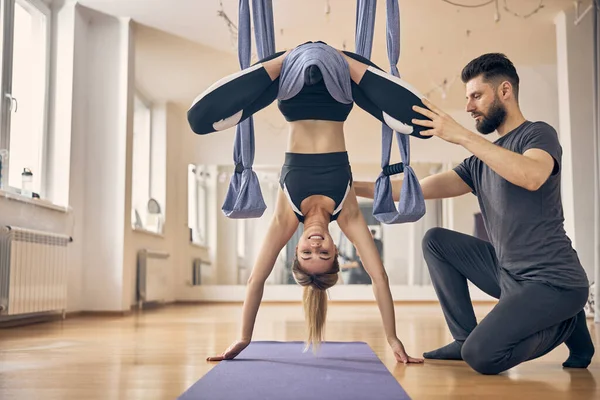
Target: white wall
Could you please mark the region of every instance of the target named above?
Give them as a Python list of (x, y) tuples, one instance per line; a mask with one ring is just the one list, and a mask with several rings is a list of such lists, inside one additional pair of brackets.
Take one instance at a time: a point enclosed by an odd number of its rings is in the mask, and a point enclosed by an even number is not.
[[(136, 25), (137, 39), (136, 46), (146, 68), (137, 68), (136, 80), (152, 98), (161, 101), (175, 100), (182, 110), (186, 110), (197, 95), (223, 76), (237, 72), (239, 68), (237, 57), (229, 53), (219, 52), (193, 42), (143, 26)], [(528, 118), (545, 120), (553, 126), (558, 127), (558, 108), (556, 74), (556, 64), (543, 65), (516, 65), (522, 80), (521, 106)], [(347, 147), (353, 164), (379, 164), (381, 148), (381, 123), (355, 105), (345, 126), (347, 133)], [(275, 102), (255, 115), (256, 139), (256, 152), (255, 165), (281, 165), (287, 142), (286, 122), (279, 112)], [(192, 139), (195, 145), (196, 163), (223, 165), (231, 162), (235, 128)], [(426, 140), (412, 139), (412, 161), (444, 162), (461, 161), (469, 153), (460, 147), (435, 139)], [(437, 104), (466, 126), (475, 129), (471, 117), (462, 109), (448, 108), (444, 102)], [(399, 160), (398, 150), (394, 148), (392, 154), (393, 160)], [(184, 135), (194, 135), (189, 130)]]
[[(135, 296), (135, 255), (141, 249), (164, 251), (170, 254), (167, 264), (171, 272), (172, 281), (168, 283), (172, 288), (171, 300), (177, 299), (182, 291), (193, 290), (190, 286), (193, 258), (199, 258), (211, 262), (217, 258), (215, 253), (216, 239), (213, 233), (209, 238), (211, 245), (209, 249), (190, 244), (188, 227), (187, 178), (188, 165), (199, 163), (198, 152), (200, 148), (195, 141), (196, 137), (186, 125), (186, 110), (188, 105), (173, 101), (170, 91), (172, 85), (192, 79), (195, 75), (212, 73), (195, 67), (185, 72), (169, 66), (177, 65), (180, 56), (188, 60), (194, 66), (200, 63), (204, 56), (189, 50), (186, 40), (175, 40), (170, 36), (161, 34), (138, 24), (134, 24), (135, 36), (135, 86), (154, 103), (164, 105), (166, 112), (166, 171), (155, 177), (156, 181), (164, 179), (166, 186), (166, 212), (164, 230), (162, 236), (154, 236), (132, 230), (134, 239), (127, 251), (131, 293), (129, 297), (133, 303)], [(205, 267), (202, 281), (212, 278), (213, 267)], [(216, 211), (210, 215), (211, 227), (216, 228)], [(221, 65), (216, 64), (213, 76)], [(161, 149), (157, 143), (156, 150)], [(213, 208), (217, 206), (214, 200)]]
[(128, 110), (130, 71), (130, 24), (128, 20), (118, 19), (90, 11), (71, 1), (53, 3), (52, 11), (54, 22), (52, 33), (50, 113), (49, 111), (49, 156), (47, 168), (49, 199), (59, 205), (69, 205), (71, 211), (67, 213), (13, 200), (0, 199), (0, 218), (2, 223), (71, 235), (74, 240), (70, 245), (69, 267), (68, 310), (123, 310), (123, 248), (125, 244), (123, 224), (125, 214), (126, 150), (131, 131)]
[[(190, 285), (192, 269), (192, 259), (197, 258), (209, 260), (208, 249), (203, 248), (190, 244), (187, 223), (187, 165), (191, 161), (185, 143), (187, 138), (181, 134), (183, 112), (175, 105), (169, 103), (157, 106), (165, 109), (166, 116), (164, 129), (166, 133), (166, 143), (164, 147), (166, 158), (166, 171), (164, 172), (166, 188), (166, 216), (163, 233), (159, 235), (133, 230), (130, 225), (126, 229), (131, 236), (131, 240), (125, 249), (126, 253), (125, 272), (128, 280), (126, 298), (134, 305), (135, 300), (137, 252), (144, 249), (168, 253), (169, 257), (165, 263), (169, 271), (167, 285), (169, 289), (168, 301), (176, 300), (180, 292)], [(139, 61), (139, 54), (136, 53), (136, 66), (140, 66)]]
[[(62, 37), (57, 37), (57, 42), (64, 45), (55, 46), (57, 52), (60, 48), (65, 54), (57, 58), (56, 68), (62, 68), (56, 72), (63, 75), (62, 79), (56, 82), (57, 93), (52, 104), (61, 105), (53, 115), (57, 128), (54, 133), (62, 137), (55, 150), (70, 148), (70, 157), (64, 157), (62, 167), (56, 171), (67, 178), (67, 202), (72, 205), (74, 218), (76, 222), (73, 231), (74, 241), (71, 245), (71, 265), (72, 277), (69, 287), (69, 304), (74, 312), (85, 308), (83, 280), (85, 260), (85, 239), (86, 169), (81, 167), (86, 163), (87, 142), (85, 133), (87, 129), (87, 114), (86, 99), (88, 95), (85, 84), (87, 77), (87, 43), (88, 39), (87, 30), (89, 22), (88, 16), (81, 12), (80, 7), (66, 6), (59, 10), (59, 14), (64, 14), (56, 26)], [(71, 67), (65, 71), (61, 65)], [(55, 189), (61, 185), (51, 185)]]
[(563, 169), (562, 173), (563, 201), (565, 212), (565, 225), (567, 232), (573, 243), (590, 281), (594, 281), (594, 186), (593, 109), (593, 39), (592, 13), (588, 13), (579, 24), (575, 25), (575, 16), (573, 10), (559, 13), (555, 20), (557, 40), (557, 51), (559, 94), (560, 138), (563, 148)]
[(56, 105), (64, 104), (64, 109), (56, 113), (57, 126), (71, 130), (71, 157), (67, 172), (69, 179), (68, 204), (72, 205), (74, 222), (69, 232), (76, 239), (71, 246), (73, 262), (69, 290), (73, 295), (69, 298), (70, 310), (109, 311), (126, 311), (135, 303), (136, 291), (137, 252), (142, 249), (165, 252), (171, 254), (166, 263), (169, 269), (169, 300), (175, 299), (178, 286), (185, 286), (190, 279), (192, 259), (196, 257), (207, 258), (208, 250), (189, 245), (187, 225), (187, 164), (196, 160), (190, 135), (182, 134), (185, 111), (173, 104), (155, 101), (162, 114), (156, 124), (162, 124), (164, 133), (152, 152), (155, 159), (165, 158), (166, 169), (154, 175), (156, 187), (162, 186), (166, 196), (166, 218), (163, 234), (159, 236), (133, 230), (131, 225), (132, 133), (133, 94), (135, 87), (134, 75), (139, 71), (138, 65), (145, 66), (143, 55), (136, 51), (135, 25), (128, 20), (106, 16), (77, 5), (68, 4), (59, 10), (65, 16), (60, 26), (67, 40), (70, 34), (75, 51), (64, 53), (57, 63), (73, 65), (72, 79), (73, 101), (58, 98), (60, 94), (69, 93), (67, 76), (57, 92)]
[(131, 108), (131, 94), (129, 86), (130, 66), (129, 46), (130, 36), (130, 22), (88, 11), (82, 11), (88, 18), (86, 29), (86, 59), (85, 72), (86, 98), (84, 102), (86, 119), (83, 132), (73, 131), (74, 135), (85, 135), (84, 165), (71, 165), (72, 170), (79, 167), (85, 171), (84, 186), (76, 189), (84, 191), (85, 203), (74, 206), (84, 211), (84, 247), (83, 290), (85, 294), (83, 306), (86, 310), (123, 310), (123, 260), (126, 241), (124, 226), (129, 217), (125, 218), (125, 212), (131, 202), (126, 202), (127, 166), (127, 149), (132, 137), (132, 123), (128, 115)]
[(178, 288), (187, 284), (191, 277), (192, 258), (207, 258), (208, 250), (189, 245), (187, 225), (187, 164), (197, 160), (193, 143), (194, 136), (185, 130), (185, 111), (176, 105), (158, 101), (154, 102), (164, 118), (158, 118), (156, 122), (163, 125), (164, 133), (152, 152), (156, 160), (164, 156), (166, 168), (154, 176), (156, 187), (162, 185), (166, 196), (166, 217), (163, 235), (157, 236), (133, 230), (131, 226), (132, 132), (133, 93), (135, 88), (135, 74), (147, 67), (143, 51), (134, 51), (140, 40), (136, 39), (136, 26), (128, 20), (106, 16), (71, 3), (59, 9), (64, 16), (60, 26), (64, 41), (70, 38), (74, 51), (64, 51), (56, 63), (73, 66), (71, 87), (73, 99), (58, 97), (69, 92), (67, 73), (62, 84), (57, 83), (56, 105), (65, 107), (56, 113), (56, 126), (71, 130), (71, 157), (67, 172), (69, 179), (68, 203), (73, 207), (73, 225), (68, 233), (73, 236), (72, 253), (73, 262), (69, 289), (71, 310), (120, 311), (129, 310), (136, 297), (137, 252), (142, 249), (166, 252), (170, 254), (166, 264), (171, 271), (166, 285), (171, 288), (168, 300), (175, 299)]
[[(183, 147), (180, 156), (181, 164), (177, 173), (178, 179), (183, 179), (188, 162), (212, 165), (227, 165), (231, 163), (235, 129), (201, 137), (195, 136), (188, 128), (185, 118), (188, 102), (180, 101), (181, 97), (186, 97), (190, 100), (223, 75), (236, 72), (239, 68), (235, 57), (138, 25), (136, 29), (136, 82), (154, 99), (164, 100), (173, 95), (173, 88), (168, 87), (184, 80), (189, 91), (178, 98), (178, 105), (173, 111), (178, 114), (179, 130)], [(564, 147), (569, 145), (559, 123), (559, 90), (557, 80), (557, 64), (539, 65), (516, 65), (521, 78), (520, 105), (527, 119), (546, 121), (560, 132)], [(255, 121), (257, 145), (255, 165), (276, 166), (281, 164), (287, 143), (285, 123), (274, 104), (257, 114)], [(355, 106), (346, 126), (347, 132), (347, 145), (353, 165), (363, 164), (368, 165), (378, 164), (380, 155), (380, 124)], [(235, 229), (223, 217), (220, 209), (222, 202), (222, 196), (211, 203), (210, 223), (213, 229), (222, 232), (211, 238), (210, 249), (204, 252), (214, 264), (209, 275), (213, 283), (228, 282), (233, 279), (236, 262), (235, 257), (230, 257), (222, 251), (230, 251), (234, 255), (233, 246), (226, 247), (227, 241), (235, 236)], [(415, 139), (411, 140), (413, 164), (420, 161), (450, 163), (457, 163), (470, 155), (466, 150), (435, 138), (427, 141)], [(453, 200), (450, 208), (454, 210), (453, 229), (472, 234), (473, 214), (479, 210), (475, 196), (467, 195)], [(182, 274), (178, 283), (183, 291), (176, 294), (182, 298), (198, 298), (199, 288), (185, 288), (182, 277), (186, 276), (188, 258), (179, 268)], [(448, 109), (449, 113), (463, 125), (474, 130), (473, 121), (464, 110)], [(566, 199), (565, 210), (567, 216), (572, 212), (573, 206)], [(395, 146), (392, 160), (400, 160)], [(221, 276), (225, 266), (228, 270), (227, 276)], [(489, 135), (488, 140), (496, 140), (496, 135)], [(184, 193), (182, 184), (177, 193)], [(168, 172), (167, 177), (175, 176)]]
[[(197, 136), (190, 131), (184, 115), (194, 97), (223, 76), (239, 70), (237, 58), (230, 54), (222, 53), (156, 30), (136, 25), (136, 82), (151, 98), (163, 100), (169, 97), (177, 97), (184, 147), (181, 157), (188, 162), (223, 167), (226, 172), (231, 172), (235, 128), (205, 136)], [(521, 80), (521, 106), (527, 118), (534, 120), (543, 120), (558, 128), (558, 90), (556, 80), (556, 66), (551, 64), (537, 66), (517, 65)], [(220, 195), (210, 203), (209, 223), (213, 226), (209, 257), (213, 265), (208, 275), (210, 284), (234, 284), (237, 280), (237, 265), (235, 246), (236, 224), (222, 216), (221, 207), (229, 177), (224, 185), (219, 183), (215, 188), (221, 188)], [(347, 138), (346, 143), (353, 166), (361, 166), (357, 179), (375, 179), (377, 175), (381, 149), (381, 124), (356, 106), (346, 124)], [(256, 139), (255, 165), (276, 168), (281, 165), (287, 144), (286, 124), (275, 103), (255, 115)], [(423, 162), (458, 163), (470, 155), (465, 149), (434, 138), (429, 140), (411, 139), (411, 163)], [(473, 233), (473, 214), (479, 210), (476, 198), (470, 194), (453, 201), (451, 208), (454, 212), (454, 229), (467, 233)], [(464, 110), (448, 109), (449, 113), (466, 127), (474, 130), (473, 120)], [(395, 236), (400, 236), (398, 240), (402, 244), (403, 230), (398, 227), (386, 227), (385, 235), (392, 243)], [(402, 261), (405, 254), (391, 251), (386, 254), (386, 264), (392, 265)], [(183, 288), (185, 298), (198, 298), (201, 288)], [(247, 261), (250, 266), (260, 246), (260, 241), (255, 239)], [(391, 271), (398, 281), (406, 281), (408, 277), (405, 271)], [(391, 160), (399, 161), (398, 151), (395, 143)], [(175, 87), (186, 87), (175, 93)], [(179, 171), (188, 171), (184, 164)], [(496, 140), (494, 134), (487, 139)]]

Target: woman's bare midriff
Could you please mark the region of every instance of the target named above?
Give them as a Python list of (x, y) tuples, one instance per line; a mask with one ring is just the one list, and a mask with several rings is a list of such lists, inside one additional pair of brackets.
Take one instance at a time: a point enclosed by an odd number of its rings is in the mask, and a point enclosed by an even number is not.
[(343, 122), (316, 120), (304, 120), (289, 122), (289, 136), (287, 152), (309, 154), (322, 153), (341, 152), (346, 151), (344, 136)]
[[(289, 123), (290, 131), (287, 152), (306, 154), (316, 154), (323, 153), (342, 152), (346, 151), (343, 126), (343, 122), (316, 120), (303, 120)], [(314, 208), (321, 208), (326, 210), (329, 214), (333, 213), (335, 207), (335, 203), (331, 198), (321, 195), (312, 195), (302, 201), (301, 210), (309, 220)]]

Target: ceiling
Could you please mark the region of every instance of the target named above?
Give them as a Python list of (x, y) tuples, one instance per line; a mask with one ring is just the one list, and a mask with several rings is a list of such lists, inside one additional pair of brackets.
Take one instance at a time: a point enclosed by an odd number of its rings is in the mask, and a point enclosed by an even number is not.
[[(429, 96), (440, 95), (445, 87), (448, 96), (464, 98), (464, 90), (458, 76), (463, 66), (474, 57), (487, 52), (504, 52), (518, 65), (556, 64), (556, 36), (553, 19), (560, 10), (572, 10), (574, 2), (570, 0), (542, 0), (544, 7), (528, 18), (516, 17), (513, 13), (528, 14), (540, 4), (540, 0), (496, 0), (483, 7), (471, 8), (459, 7), (440, 0), (400, 0), (401, 30), (401, 53), (399, 65), (400, 75)], [(226, 21), (218, 12), (222, 11), (236, 25), (238, 0), (81, 0), (83, 5), (110, 15), (131, 17), (138, 23), (173, 34), (221, 51), (235, 53), (235, 38), (228, 29)], [(322, 40), (333, 46), (354, 51), (356, 0), (273, 0), (277, 49), (291, 48), (308, 40)], [(385, 33), (385, 1), (379, 0), (372, 59), (377, 64), (388, 71)], [(489, 2), (488, 0), (452, 0), (470, 6)], [(496, 3), (498, 7), (499, 22), (495, 22)]]

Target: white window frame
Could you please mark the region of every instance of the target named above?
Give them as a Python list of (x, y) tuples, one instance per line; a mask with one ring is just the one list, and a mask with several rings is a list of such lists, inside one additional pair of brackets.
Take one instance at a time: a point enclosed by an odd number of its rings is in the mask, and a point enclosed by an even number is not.
[[(2, 44), (1, 63), (2, 73), (0, 81), (0, 151), (4, 150), (8, 151), (10, 147), (10, 133), (12, 108), (15, 104), (18, 112), (18, 99), (12, 98), (12, 83), (14, 32), (14, 12), (16, 3), (28, 10), (35, 9), (36, 12), (41, 12), (45, 18), (46, 43), (45, 56), (44, 91), (43, 124), (42, 141), (41, 145), (42, 151), (41, 166), (40, 197), (44, 198), (48, 190), (46, 186), (49, 160), (48, 149), (48, 122), (49, 110), (51, 61), (52, 31), (52, 15), (50, 7), (41, 0), (2, 0)], [(2, 182), (0, 182), (0, 189), (10, 189), (8, 185), (10, 162), (11, 155), (8, 153), (8, 162), (2, 161)]]

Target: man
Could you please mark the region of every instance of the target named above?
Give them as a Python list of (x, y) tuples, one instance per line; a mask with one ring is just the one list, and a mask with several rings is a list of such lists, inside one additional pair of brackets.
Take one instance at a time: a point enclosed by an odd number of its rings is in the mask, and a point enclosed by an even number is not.
[[(455, 341), (441, 348), (424, 354), (429, 359), (463, 359), (477, 372), (484, 374), (497, 374), (528, 360), (538, 358), (565, 342), (570, 351), (569, 358), (563, 363), (564, 367), (587, 368), (594, 352), (583, 309), (588, 296), (588, 280), (563, 226), (563, 212), (560, 192), (562, 151), (556, 131), (546, 123), (527, 121), (519, 110), (519, 77), (511, 61), (502, 54), (485, 54), (471, 61), (462, 71), (462, 79), (466, 86), (467, 103), (466, 110), (475, 118), (477, 130), (484, 135), (497, 131), (500, 138), (493, 143), (463, 127), (428, 101), (423, 101), (428, 109), (415, 106), (414, 110), (428, 118), (411, 122), (431, 129), (422, 133), (465, 147), (472, 155), (453, 170), (427, 177), (421, 181), (424, 198), (429, 199), (455, 197), (471, 192), (477, 196), (490, 242), (441, 228), (434, 228), (427, 232), (422, 243), (425, 259), (447, 323)], [(492, 311), (477, 324), (467, 286), (467, 279), (499, 301)], [(373, 198), (374, 184), (366, 182), (355, 182), (356, 195)], [(398, 200), (401, 182), (394, 189), (394, 199)]]

